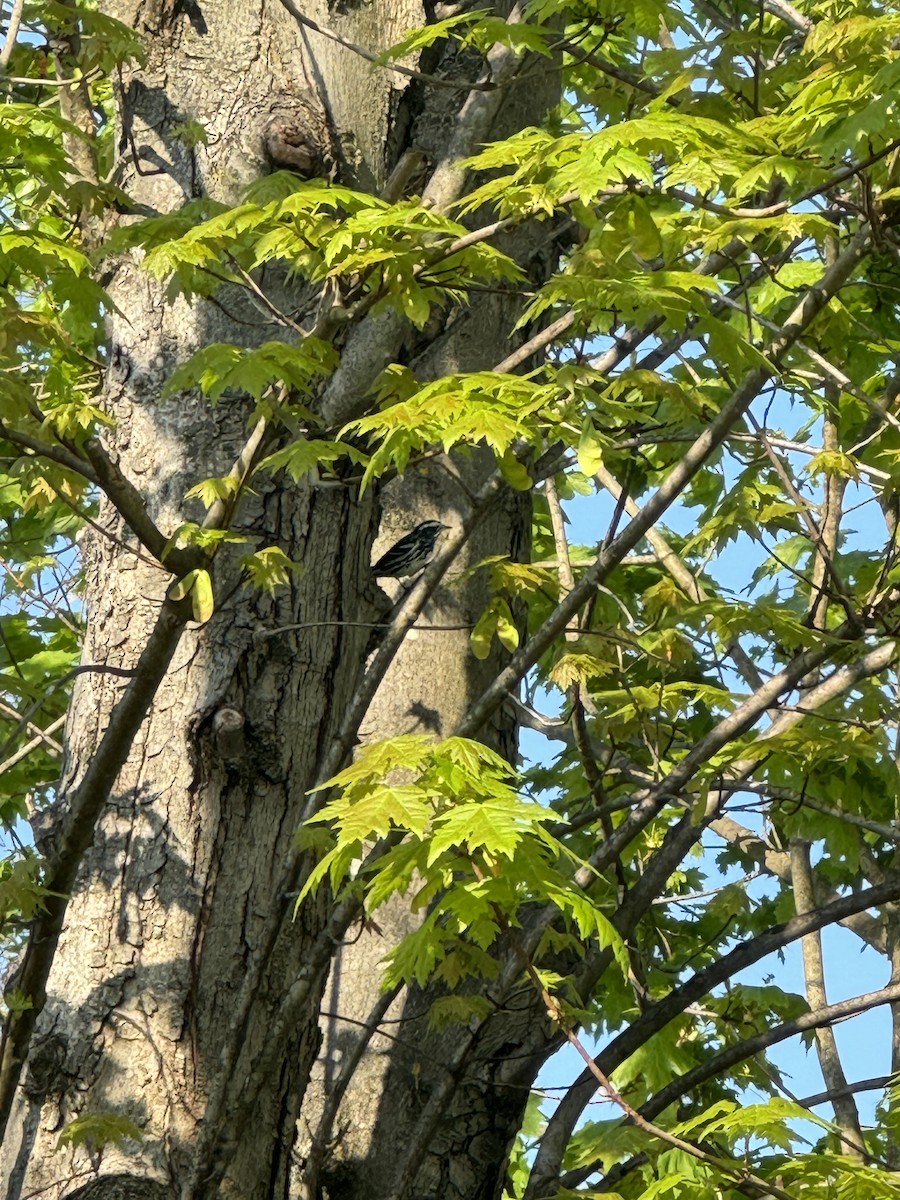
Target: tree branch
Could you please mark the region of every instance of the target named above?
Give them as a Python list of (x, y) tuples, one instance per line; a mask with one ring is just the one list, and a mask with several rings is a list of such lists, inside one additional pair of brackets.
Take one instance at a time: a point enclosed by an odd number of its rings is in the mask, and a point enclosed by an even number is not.
[(790, 347), (846, 281), (866, 253), (869, 234), (864, 227), (851, 241), (837, 260), (817, 284), (810, 288), (785, 322), (781, 333), (767, 348), (767, 358), (774, 365), (752, 369), (706, 428), (688, 449), (680, 462), (673, 467), (643, 508), (598, 556), (572, 591), (563, 598), (541, 628), (512, 657), (510, 662), (468, 711), (455, 732), (460, 736), (470, 736), (477, 732), (549, 646), (562, 632), (571, 618), (625, 556), (660, 518), (741, 418), (761, 388), (773, 375)]
[[(653, 1119), (678, 1100), (704, 1083), (719, 1076), (738, 1064), (792, 1037), (839, 1022), (882, 1005), (896, 1003), (900, 998), (900, 984), (892, 984), (881, 989), (811, 1011), (791, 1021), (780, 1024), (726, 1048), (672, 1081), (643, 1104), (638, 1111), (646, 1118)], [(560, 1176), (559, 1185), (565, 1188), (575, 1188), (587, 1181), (594, 1173), (603, 1169), (603, 1160), (591, 1163)], [(861, 1091), (884, 1088), (891, 1082), (892, 1076), (883, 1076), (845, 1085), (842, 1094), (852, 1095)], [(838, 1093), (830, 1090), (799, 1099), (798, 1104), (805, 1108), (833, 1102)]]
[[(694, 975), (662, 999), (652, 1004), (594, 1058), (603, 1073), (608, 1076), (655, 1033), (663, 1028), (689, 1005), (698, 1001), (733, 975), (804, 936), (855, 913), (900, 899), (900, 881), (898, 877), (875, 887), (843, 897), (810, 913), (796, 916), (744, 943)], [(596, 1077), (586, 1069), (577, 1078), (549, 1122), (536, 1157), (524, 1200), (537, 1200), (555, 1193), (562, 1155), (580, 1116), (596, 1089)]]
[(41, 731), (11, 756), (0, 764), (0, 776), (28, 756), (36, 749), (42, 745), (48, 746), (53, 753), (58, 755), (62, 753), (62, 747), (52, 738), (52, 734), (64, 726), (66, 719), (66, 715), (58, 717), (46, 730)]
[[(844, 1092), (847, 1082), (833, 1030), (828, 1024), (817, 1028), (816, 1043), (819, 1062), (824, 1082), (829, 1090), (843, 1093), (834, 1102), (834, 1119), (839, 1131), (843, 1152), (862, 1162), (866, 1157), (858, 1110), (853, 1099)], [(821, 1011), (827, 1007), (823, 953), (820, 930), (806, 934), (801, 940), (801, 951), (808, 1002), (812, 1011)], [(790, 847), (791, 870), (796, 910), (799, 915), (815, 910), (817, 903), (815, 884), (810, 858), (810, 844), (794, 839)]]
[(800, 13), (796, 8), (785, 0), (763, 0), (763, 5), (766, 11), (778, 17), (797, 31), (807, 35), (814, 27), (814, 21)]
[[(451, 532), (444, 550), (430, 564), (403, 604), (356, 697), (340, 734), (323, 763), (319, 777), (329, 778), (343, 764), (359, 721), (370, 703), (369, 687), (381, 681), (383, 663), (392, 658), (426, 598), (462, 544), (479, 509), (491, 502), (499, 485), (499, 477), (492, 477), (485, 485), (462, 528)], [(222, 1126), (229, 1080), (235, 1078), (235, 1065), (240, 1046), (240, 1034), (258, 982), (257, 968), (250, 966), (237, 1006), (235, 1021), (226, 1040), (217, 1078), (227, 1082), (210, 1097), (202, 1149), (198, 1143), (197, 1172), (213, 1170), (213, 1162), (220, 1163), (224, 1173), (226, 1155), (221, 1148), (234, 1134)], [(686, 458), (691, 468), (686, 472), (673, 471), (658, 491), (655, 500), (668, 497), (651, 519), (655, 521), (709, 454), (747, 404), (772, 371), (753, 371), (711, 428), (712, 435), (700, 438)], [(811, 288), (786, 324), (786, 331), (773, 354), (782, 354), (793, 341), (792, 330), (804, 327), (836, 291), (865, 252), (866, 236), (858, 235), (840, 262), (815, 289)], [(276, 1030), (289, 1027), (307, 1000), (316, 963), (330, 961), (328, 938), (317, 943), (323, 949), (312, 956), (308, 968), (283, 1000), (273, 1031), (272, 1045), (277, 1047)], [(343, 935), (358, 910), (358, 901), (349, 902), (342, 928), (337, 907), (332, 916), (330, 938)], [(579, 603), (588, 598), (593, 589), (593, 580), (587, 588), (580, 583), (567, 599), (570, 606), (560, 605), (555, 612), (566, 606), (560, 629), (573, 616), (579, 605), (571, 600), (580, 590)], [(625, 554), (643, 533), (634, 520), (612, 545)], [(276, 920), (262, 939), (258, 970), (271, 952), (279, 933)], [(276, 1050), (268, 1049), (252, 1069), (252, 1077), (261, 1083), (270, 1070), (269, 1058)], [(286, 873), (295, 879), (281, 893), (295, 894), (299, 856), (295, 856)], [(816, 655), (801, 656), (794, 668), (805, 675)], [(480, 725), (470, 726), (471, 712), (457, 732), (464, 736), (477, 730)], [(666, 803), (666, 793), (653, 798), (655, 804)], [(252, 1088), (243, 1088), (243, 1099), (253, 1096)], [(377, 846), (368, 857), (374, 860), (381, 852)], [(314, 797), (310, 805), (322, 804), (322, 796)], [(654, 813), (641, 812), (646, 824)], [(830, 649), (815, 652), (826, 657)]]
[(40, 440), (24, 432), (11, 428), (0, 420), (0, 435), (12, 444), (54, 462), (74, 472), (101, 489), (138, 540), (151, 555), (172, 574), (183, 576), (198, 565), (198, 557), (195, 551), (172, 548), (165, 554), (168, 539), (150, 518), (140, 493), (112, 460), (97, 436), (84, 442), (84, 458), (65, 446)]
[(169, 540), (150, 518), (144, 501), (137, 489), (118, 467), (97, 437), (93, 437), (84, 442), (84, 451), (93, 469), (94, 478), (112, 505), (138, 540), (163, 567), (174, 575), (182, 576), (199, 566), (202, 556), (194, 549), (181, 549), (174, 546), (166, 550)]
[(12, 8), (2, 49), (0, 53), (0, 70), (5, 71), (10, 61), (15, 46), (24, 7), (24, 0), (13, 0)]

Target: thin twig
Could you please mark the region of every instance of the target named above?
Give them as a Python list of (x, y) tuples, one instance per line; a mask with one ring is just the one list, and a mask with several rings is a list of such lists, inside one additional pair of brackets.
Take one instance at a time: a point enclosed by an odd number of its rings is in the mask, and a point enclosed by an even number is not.
[(136, 670), (129, 668), (122, 668), (104, 664), (80, 664), (67, 672), (57, 680), (45, 686), (42, 692), (25, 713), (21, 715), (17, 726), (0, 749), (0, 758), (9, 753), (24, 728), (30, 724), (31, 719), (46, 703), (53, 695), (81, 674), (93, 673), (111, 675), (115, 677), (132, 678)]
[(750, 1184), (764, 1194), (774, 1197), (778, 1200), (796, 1200), (793, 1196), (777, 1185), (767, 1181), (738, 1162), (716, 1156), (652, 1123), (630, 1104), (615, 1087), (586, 1049), (574, 1031), (567, 1027), (560, 1012), (558, 1021), (569, 1042), (577, 1051), (608, 1096), (637, 1127), (650, 1136), (669, 1145), (710, 1166), (741, 1184)]
[[(23, 722), (20, 714), (16, 709), (0, 700), (0, 712), (16, 721), (19, 728), (24, 728), (36, 736), (47, 736), (47, 733), (38, 726), (27, 719)], [(55, 752), (61, 752), (62, 746), (52, 738), (48, 738), (49, 743)]]
[[(60, 608), (41, 593), (36, 592), (28, 587), (3, 558), (0, 558), (0, 567), (13, 582), (17, 589), (46, 611), (49, 612), (74, 634), (80, 635), (81, 631), (77, 625), (59, 610)], [(66, 609), (70, 617), (72, 613), (67, 604)]]
[(766, 454), (781, 482), (788, 497), (798, 509), (799, 516), (806, 526), (808, 534), (819, 555), (819, 560), (833, 583), (837, 596), (844, 608), (847, 619), (851, 621), (858, 618), (852, 599), (837, 571), (831, 551), (811, 511), (811, 505), (799, 492), (781, 456), (777, 454), (768, 439), (766, 432), (749, 409), (746, 416), (760, 441)]
[(473, 82), (467, 81), (454, 81), (415, 70), (396, 62), (384, 61), (382, 56), (345, 38), (333, 30), (321, 25), (300, 11), (292, 0), (281, 0), (282, 5), (299, 24), (332, 41), (380, 68), (423, 82), (431, 86), (457, 92), (477, 90), (486, 91), (494, 90), (498, 85), (486, 80)]

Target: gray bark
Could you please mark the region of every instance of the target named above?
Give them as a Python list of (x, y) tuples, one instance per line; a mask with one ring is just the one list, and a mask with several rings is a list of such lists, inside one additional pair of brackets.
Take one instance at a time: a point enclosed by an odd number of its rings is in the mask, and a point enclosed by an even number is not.
[[(274, 905), (273, 883), (294, 839), (301, 809), (365, 667), (371, 625), (384, 611), (367, 569), (379, 519), (379, 497), (360, 502), (352, 489), (295, 486), (280, 478), (256, 481), (234, 524), (251, 542), (216, 558), (217, 612), (202, 628), (189, 624), (121, 773), (76, 883), (0, 1165), (5, 1200), (33, 1194), (101, 1200), (175, 1197), (184, 1185), (239, 989)], [(172, 5), (160, 0), (106, 0), (105, 9), (143, 33), (149, 61), (122, 71), (117, 136), (124, 188), (141, 204), (166, 212), (202, 194), (230, 202), (272, 163), (332, 172), (347, 184), (379, 190), (403, 149), (414, 141), (436, 162), (455, 130), (456, 93), (430, 94), (300, 26), (276, 3)], [(247, 437), (248, 403), (225, 396), (214, 409), (196, 395), (162, 399), (163, 383), (176, 365), (209, 341), (260, 342), (283, 334), (278, 325), (239, 295), (167, 305), (163, 288), (141, 273), (136, 256), (114, 262), (106, 402), (118, 422), (107, 443), (164, 532), (203, 514), (183, 493), (198, 480), (225, 473)], [(224, 1141), (229, 1160), (221, 1194), (243, 1197), (288, 1196), (304, 1188), (295, 1145), (298, 1117), (320, 1043), (318, 1008), (327, 972), (313, 980), (305, 1013), (280, 1048), (280, 1067), (248, 1112), (242, 1111), (239, 1082), (266, 1044), (280, 1002), (301, 969), (326, 917), (324, 895), (281, 930), (243, 1036), (227, 1118), (243, 1135)], [(332, 1198), (392, 1194), (399, 1164), (392, 1148), (410, 1135), (431, 1081), (401, 1047), (388, 1062), (380, 1044), (347, 1095), (349, 1136), (326, 1171)], [(131, 667), (146, 641), (170, 581), (166, 573), (121, 546), (135, 541), (108, 504), (99, 521), (117, 542), (90, 532), (84, 539), (87, 663)], [(361, 733), (366, 738), (415, 729), (446, 734), (497, 665), (473, 664), (463, 630), (419, 633), (404, 646)], [(472, 1121), (454, 1136), (477, 1147), (444, 1192), (460, 1144), (436, 1138), (433, 1162), (410, 1195), (497, 1196), (526, 1090), (498, 1099), (481, 1080), (471, 1097)], [(424, 339), (405, 330), (390, 351), (420, 362), (423, 373), (490, 365), (503, 357), (515, 305), (488, 297), (474, 315), (463, 312)], [(110, 674), (80, 676), (68, 725), (61, 809), (81, 778), (125, 684)], [(404, 905), (381, 919), (383, 933), (342, 954), (329, 1001), (343, 1017), (368, 1012), (378, 985), (377, 961), (410, 920)], [(424, 19), (415, 3), (380, 3), (304, 12), (354, 42), (380, 49)], [(397, 485), (387, 499), (385, 542), (425, 515), (451, 515), (465, 506), (465, 496), (446, 476), (434, 473)], [(237, 553), (268, 544), (279, 546), (304, 569), (273, 598), (238, 588)], [(127, 1114), (142, 1130), (141, 1142), (56, 1148), (60, 1130), (81, 1113)], [(496, 508), (469, 549), (469, 561), (517, 547), (527, 514), (515, 499)], [(423, 623), (470, 626), (485, 600), (484, 583), (463, 590), (444, 584)], [(551, 76), (503, 102), (494, 135), (541, 117), (557, 85)], [(322, 1057), (300, 1129), (315, 1121), (347, 1031), (330, 1017)], [(178, 133), (188, 119), (206, 127), (207, 143), (188, 147)], [(505, 718), (484, 735), (511, 753), (511, 722)], [(545, 266), (526, 241), (514, 249), (539, 273)], [(287, 285), (269, 277), (265, 286), (290, 301)], [(265, 637), (272, 628), (300, 624), (307, 627)], [(476, 482), (484, 468), (476, 460), (467, 473)], [(493, 1053), (509, 1037), (491, 1038)]]

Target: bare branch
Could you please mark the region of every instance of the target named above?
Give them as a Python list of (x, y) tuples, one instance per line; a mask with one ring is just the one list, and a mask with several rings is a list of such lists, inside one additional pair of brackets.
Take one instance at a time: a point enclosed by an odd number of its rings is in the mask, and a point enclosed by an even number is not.
[(574, 312), (570, 311), (552, 322), (522, 345), (495, 365), (492, 370), (497, 373), (511, 372), (524, 363), (533, 355), (550, 344), (571, 328), (574, 323), (575, 317)]
[[(847, 1085), (845, 1090), (848, 1095), (857, 1094), (864, 1091), (881, 1090), (889, 1086), (892, 1081), (892, 1076), (887, 1075), (871, 1078)], [(825, 1103), (831, 1103), (835, 1094), (829, 1091), (801, 1098), (797, 1102), (803, 1107), (812, 1108)]]
[(24, 728), (31, 732), (34, 736), (43, 736), (48, 738), (48, 743), (55, 752), (62, 753), (62, 746), (51, 738), (49, 738), (46, 730), (43, 730), (26, 718), (22, 718), (20, 713), (16, 709), (0, 700), (0, 712), (13, 719), (17, 722), (17, 731)]
[[(764, 430), (752, 413), (748, 410), (747, 417), (788, 496), (797, 507), (801, 519), (806, 527), (808, 535), (815, 546), (823, 585), (825, 574), (829, 577), (844, 607), (847, 620), (855, 620), (855, 610), (846, 588), (835, 568), (833, 553), (828, 541), (811, 513), (811, 506), (799, 492), (785, 463), (771, 445)], [(820, 624), (817, 628), (825, 628)]]
[(167, 550), (169, 540), (150, 518), (144, 501), (137, 489), (119, 468), (97, 437), (92, 437), (85, 442), (84, 451), (93, 469), (93, 476), (99, 486), (140, 543), (172, 574), (182, 576), (199, 565), (200, 556), (195, 550), (172, 547)]
[[(727, 815), (720, 815), (710, 822), (709, 829), (734, 846), (744, 855), (768, 873), (778, 878), (787, 885), (791, 884), (790, 861), (787, 852), (777, 850), (769, 846), (755, 833)], [(885, 938), (883, 922), (865, 912), (853, 914), (841, 922), (864, 942), (883, 954), (885, 947)], [(817, 892), (818, 903), (829, 903), (839, 895), (831, 889)]]
[(814, 21), (800, 13), (796, 8), (785, 0), (763, 0), (764, 8), (770, 13), (777, 16), (799, 32), (807, 35), (814, 27)]
[(875, 834), (889, 842), (900, 843), (900, 825), (891, 825), (871, 819), (862, 814), (835, 808), (807, 795), (802, 795), (802, 806), (813, 810), (855, 827)]
[[(816, 1043), (819, 1062), (825, 1084), (829, 1090), (843, 1093), (834, 1103), (834, 1117), (845, 1153), (863, 1162), (866, 1157), (858, 1110), (852, 1098), (845, 1093), (847, 1082), (833, 1030), (828, 1024), (817, 1028)], [(805, 935), (800, 941), (807, 997), (811, 1009), (821, 1011), (827, 1007), (823, 953), (820, 931), (816, 930)], [(809, 844), (794, 839), (790, 849), (792, 880), (797, 914), (809, 913), (817, 906), (816, 889), (811, 865)]]
[(89, 462), (73, 452), (58, 444), (43, 441), (21, 431), (13, 429), (0, 420), (0, 436), (15, 446), (29, 450), (35, 455), (48, 459), (80, 475), (89, 482), (99, 485), (99, 481)]
[(609, 1097), (625, 1114), (628, 1119), (645, 1133), (707, 1164), (738, 1184), (745, 1182), (764, 1195), (768, 1195), (780, 1200), (794, 1200), (793, 1196), (775, 1183), (767, 1181), (736, 1160), (731, 1161), (708, 1151), (651, 1123), (639, 1110), (635, 1110), (615, 1087), (586, 1049), (580, 1039), (570, 1030), (566, 1030), (567, 1038), (587, 1064), (589, 1070)]
[[(812, 1009), (822, 1009), (828, 1006), (820, 929), (800, 938), (807, 998)], [(816, 889), (810, 861), (809, 844), (795, 840), (791, 844), (791, 874), (794, 898), (798, 913), (811, 912), (816, 906)], [(838, 1042), (831, 1027), (825, 1024), (816, 1031), (816, 1047), (823, 1078), (829, 1090), (842, 1091), (848, 1084), (838, 1049)], [(851, 1097), (844, 1094), (834, 1105), (834, 1121), (839, 1130), (844, 1152), (857, 1159), (865, 1159), (863, 1132), (859, 1125), (859, 1112)]]

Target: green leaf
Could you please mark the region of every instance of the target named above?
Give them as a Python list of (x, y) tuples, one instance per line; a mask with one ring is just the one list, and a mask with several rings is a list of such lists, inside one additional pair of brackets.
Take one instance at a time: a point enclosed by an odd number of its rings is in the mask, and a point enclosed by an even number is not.
[(474, 995), (455, 995), (438, 998), (431, 1006), (428, 1013), (428, 1024), (430, 1029), (440, 1029), (452, 1024), (467, 1024), (473, 1020), (483, 1020), (490, 1011), (490, 1003), (485, 997)]
[(507, 451), (498, 459), (498, 465), (505, 481), (514, 489), (520, 491), (528, 491), (534, 486), (534, 482), (526, 468), (514, 453)]
[(196, 578), (192, 587), (191, 592), (194, 620), (201, 624), (207, 621), (212, 617), (215, 607), (211, 575), (207, 570), (202, 569), (196, 572)]
[(478, 15), (467, 36), (467, 41), (472, 41), (483, 50), (489, 50), (494, 44), (498, 44), (530, 51), (549, 57), (551, 53), (548, 43), (555, 36), (550, 28), (523, 21), (508, 22), (501, 17), (485, 14)]
[(587, 421), (582, 431), (577, 450), (577, 459), (580, 470), (587, 476), (592, 476), (602, 467), (604, 458), (605, 440), (597, 432), (592, 421)]
[(191, 546), (203, 549), (208, 549), (224, 543), (231, 543), (238, 544), (247, 541), (246, 536), (222, 529), (205, 528), (194, 522), (183, 522), (167, 541), (162, 556), (164, 562), (173, 548), (183, 548)]
[(523, 801), (516, 797), (498, 798), (473, 805), (465, 804), (453, 807), (437, 817), (428, 849), (427, 865), (432, 865), (444, 851), (455, 845), (464, 846), (470, 853), (478, 849), (484, 849), (492, 856), (512, 858), (522, 839), (535, 823), (546, 821), (549, 814), (539, 805)]
[(166, 385), (166, 395), (196, 386), (215, 403), (226, 391), (245, 392), (258, 399), (275, 383), (283, 383), (303, 393), (308, 392), (314, 378), (331, 371), (337, 363), (337, 355), (332, 347), (315, 337), (307, 337), (297, 347), (281, 342), (267, 342), (258, 347), (250, 349), (227, 343), (213, 343), (196, 352), (190, 359), (175, 370)]
[(501, 597), (495, 597), (479, 618), (470, 636), (470, 646), (475, 657), (482, 660), (489, 656), (492, 640), (495, 634), (505, 649), (512, 653), (519, 646), (519, 631), (513, 620), (508, 603)]
[(170, 596), (173, 601), (180, 601), (186, 599), (193, 587), (199, 574), (199, 569), (194, 569), (181, 578), (173, 584), (170, 590)]
[(4, 926), (12, 914), (25, 921), (32, 921), (37, 913), (44, 909), (46, 898), (53, 894), (40, 881), (42, 867), (41, 860), (32, 852), (16, 858), (10, 858), (0, 861), (0, 926)]
[(93, 1112), (83, 1114), (70, 1121), (59, 1135), (57, 1149), (67, 1145), (74, 1147), (88, 1145), (94, 1152), (109, 1144), (119, 1144), (127, 1140), (142, 1142), (144, 1135), (142, 1130), (133, 1120), (120, 1113), (110, 1112)]
[(281, 548), (272, 546), (241, 557), (240, 562), (242, 571), (253, 585), (262, 589), (272, 595), (276, 588), (288, 584), (292, 575), (302, 571), (302, 564), (290, 560)]
[(661, 254), (663, 249), (663, 242), (647, 202), (640, 197), (632, 197), (629, 215), (634, 248), (638, 254), (650, 262)]
[(496, 631), (499, 642), (512, 654), (519, 646), (519, 632), (513, 620), (508, 604), (502, 599), (496, 599), (495, 604), (497, 612)]
[(376, 60), (376, 65), (384, 65), (393, 60), (400, 60), (447, 38), (462, 26), (468, 25), (487, 15), (488, 10), (468, 10), (411, 30), (398, 42), (380, 54)]
[(229, 500), (236, 494), (240, 486), (240, 482), (234, 475), (207, 479), (189, 489), (185, 495), (185, 499), (198, 498), (207, 507), (211, 507), (217, 500)]
[(318, 474), (321, 468), (328, 468), (345, 457), (356, 463), (365, 463), (365, 456), (347, 442), (300, 438), (263, 459), (259, 464), (259, 468), (276, 471), (284, 467), (294, 482), (298, 482), (308, 476)]

